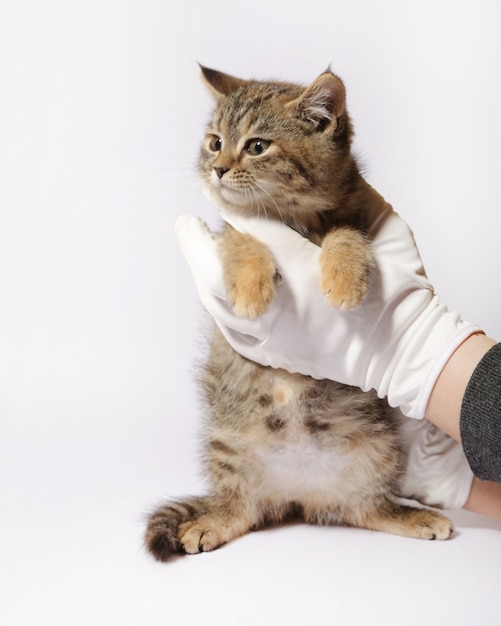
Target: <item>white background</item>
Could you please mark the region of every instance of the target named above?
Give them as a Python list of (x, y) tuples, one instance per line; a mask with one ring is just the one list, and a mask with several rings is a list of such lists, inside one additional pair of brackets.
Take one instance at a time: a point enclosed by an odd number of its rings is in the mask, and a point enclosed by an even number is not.
[(199, 80), (196, 61), (245, 77), (311, 81), (329, 65), (344, 79), (357, 132), (356, 146), (369, 180), (413, 227), (428, 273), (443, 301), (496, 338), (501, 337), (499, 260), (501, 133), (501, 5), (495, 0), (294, 1), (112, 0), (1, 0), (0, 11), (0, 621), (7, 626), (146, 624), (233, 626), (281, 624), (393, 625), (408, 624), (499, 624), (501, 525), (460, 512), (453, 515), (459, 530), (452, 542), (427, 543), (357, 530), (295, 526), (252, 534), (216, 552), (158, 565), (142, 551), (143, 515), (162, 498), (200, 492), (197, 432), (200, 416), (192, 369), (200, 353), (202, 315), (188, 271), (172, 232), (177, 213), (196, 213), (217, 225), (213, 212), (201, 195), (194, 166), (211, 103)]

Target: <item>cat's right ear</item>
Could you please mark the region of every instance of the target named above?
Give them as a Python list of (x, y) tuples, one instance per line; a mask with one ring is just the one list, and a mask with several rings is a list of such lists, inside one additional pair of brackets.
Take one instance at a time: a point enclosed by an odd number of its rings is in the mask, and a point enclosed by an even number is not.
[(339, 119), (345, 113), (346, 107), (346, 95), (344, 85), (340, 78), (333, 74), (329, 69), (317, 78), (303, 93), (300, 97), (290, 103), (288, 106), (301, 118), (308, 121), (317, 126), (322, 127), (326, 124), (332, 124), (336, 127)]
[(204, 66), (199, 63), (204, 81), (214, 96), (218, 99), (228, 95), (237, 89), (245, 85), (246, 81), (213, 69)]

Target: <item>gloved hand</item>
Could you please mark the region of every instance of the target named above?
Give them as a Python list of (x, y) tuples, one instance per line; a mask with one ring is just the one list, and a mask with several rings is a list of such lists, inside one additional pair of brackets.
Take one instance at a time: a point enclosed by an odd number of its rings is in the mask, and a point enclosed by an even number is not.
[(447, 509), (458, 509), (463, 507), (470, 493), (473, 479), (473, 474), (461, 445), (426, 419), (419, 420), (407, 418), (396, 409), (396, 417), (400, 422), (401, 443), (405, 454), (406, 464), (398, 486), (398, 495), (407, 499), (416, 500), (425, 505)]
[(282, 278), (269, 311), (254, 321), (236, 317), (227, 301), (215, 239), (203, 221), (193, 216), (180, 216), (176, 222), (176, 232), (184, 254), (191, 267), (201, 300), (233, 348), (244, 356), (261, 364), (309, 375), (318, 379), (326, 378), (368, 390), (374, 388), (380, 397), (387, 397), (391, 406), (398, 407), (409, 417), (422, 418), (435, 382), (449, 357), (466, 338), (480, 329), (464, 321), (441, 304), (426, 276), (412, 233), (406, 223), (374, 192), (378, 208), (373, 212), (368, 232), (376, 265), (370, 277), (369, 292), (359, 309), (342, 312), (327, 304), (320, 289), (319, 248), (283, 224), (259, 218), (223, 216), (237, 230), (250, 233), (269, 247), (275, 259), (278, 271)]

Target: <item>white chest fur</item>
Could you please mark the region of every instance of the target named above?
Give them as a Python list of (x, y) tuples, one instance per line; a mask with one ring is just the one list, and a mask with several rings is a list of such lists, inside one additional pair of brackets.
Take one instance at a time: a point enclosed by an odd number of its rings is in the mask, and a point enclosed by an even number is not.
[(261, 451), (260, 458), (264, 475), (262, 489), (274, 491), (279, 490), (286, 497), (292, 500), (301, 499), (313, 491), (318, 492), (337, 490), (344, 481), (345, 473), (350, 464), (350, 455), (332, 450), (322, 449), (308, 433), (292, 433), (288, 436), (278, 439)]

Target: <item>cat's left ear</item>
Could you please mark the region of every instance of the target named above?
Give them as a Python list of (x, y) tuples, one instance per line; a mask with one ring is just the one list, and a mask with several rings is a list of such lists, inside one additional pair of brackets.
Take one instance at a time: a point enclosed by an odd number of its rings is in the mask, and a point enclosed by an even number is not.
[(337, 120), (345, 113), (346, 107), (346, 94), (343, 82), (329, 70), (317, 78), (304, 92), (301, 96), (288, 105), (300, 117), (318, 126), (323, 126), (333, 123), (337, 126)]
[(200, 67), (204, 81), (211, 91), (214, 96), (218, 99), (229, 94), (245, 84), (247, 82), (243, 80), (222, 72), (200, 65)]

